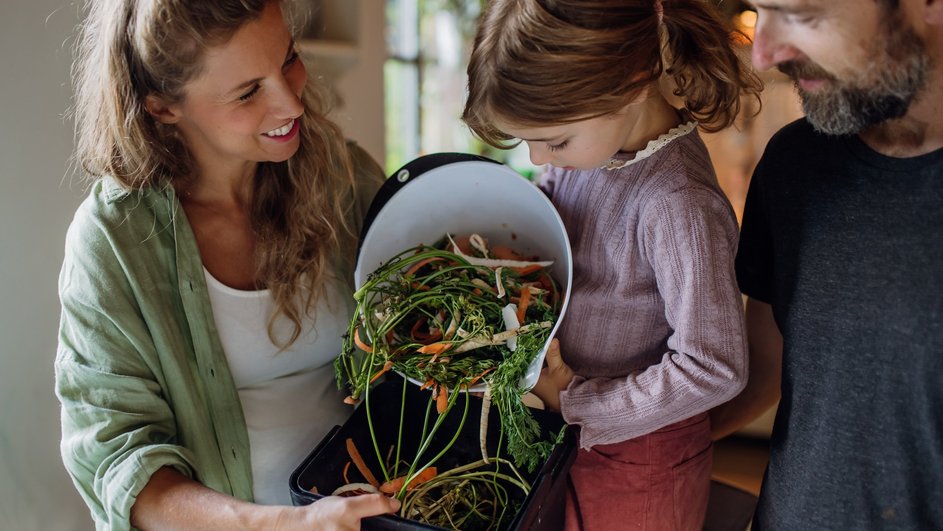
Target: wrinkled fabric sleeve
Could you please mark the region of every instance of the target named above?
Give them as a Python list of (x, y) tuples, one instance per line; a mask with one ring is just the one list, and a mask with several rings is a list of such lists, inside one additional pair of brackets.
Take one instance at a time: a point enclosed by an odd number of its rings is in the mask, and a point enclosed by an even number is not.
[(585, 378), (577, 376), (561, 396), (561, 411), (567, 423), (581, 425), (580, 445), (584, 448), (632, 439), (707, 410), (736, 396), (747, 382), (747, 350), (741, 298), (735, 282), (733, 264), (737, 243), (737, 225), (729, 204), (715, 192), (696, 188), (684, 188), (655, 200), (644, 208), (639, 228), (644, 253), (655, 272), (659, 293), (664, 300), (666, 320), (673, 331), (667, 341), (667, 349), (659, 362), (620, 378)]
[(58, 280), (62, 310), (55, 368), (56, 394), (61, 404), (62, 439), (60, 448), (63, 461), (74, 483), (90, 509), (97, 529), (130, 529), (130, 512), (137, 496), (157, 469), (169, 465), (189, 477), (196, 476), (196, 465), (191, 453), (173, 443), (176, 433), (174, 415), (162, 395), (162, 385), (146, 360), (157, 358), (146, 354), (155, 348), (111, 239), (99, 220), (80, 209), (67, 235), (64, 263)]

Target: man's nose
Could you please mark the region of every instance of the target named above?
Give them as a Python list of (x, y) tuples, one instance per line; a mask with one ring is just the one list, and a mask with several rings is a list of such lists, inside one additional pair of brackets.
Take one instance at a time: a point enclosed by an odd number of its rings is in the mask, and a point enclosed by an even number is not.
[(799, 50), (790, 43), (788, 33), (774, 23), (765, 23), (764, 16), (760, 15), (755, 31), (752, 49), (752, 62), (755, 69), (760, 71), (772, 68), (781, 63), (792, 60), (800, 55)]

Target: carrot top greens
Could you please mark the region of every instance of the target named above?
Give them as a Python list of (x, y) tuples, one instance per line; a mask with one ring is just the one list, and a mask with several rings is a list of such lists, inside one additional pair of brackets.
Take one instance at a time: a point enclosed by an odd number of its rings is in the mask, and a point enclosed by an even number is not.
[(525, 260), (495, 260), (480, 237), (474, 250), (464, 252), (455, 245), (446, 250), (445, 240), (437, 246), (420, 245), (398, 254), (371, 274), (355, 294), (356, 309), (335, 366), (338, 385), (350, 389), (349, 402), (358, 403), (374, 381), (391, 369), (430, 389), (440, 415), (455, 404), (454, 392), (479, 384), (485, 385), (501, 419), (502, 437), (507, 439), (507, 450), (516, 464), (531, 471), (548, 457), (556, 441), (541, 438), (540, 427), (521, 400), (527, 390), (520, 386), (526, 371), (545, 344), (560, 309), (559, 289), (544, 264)]

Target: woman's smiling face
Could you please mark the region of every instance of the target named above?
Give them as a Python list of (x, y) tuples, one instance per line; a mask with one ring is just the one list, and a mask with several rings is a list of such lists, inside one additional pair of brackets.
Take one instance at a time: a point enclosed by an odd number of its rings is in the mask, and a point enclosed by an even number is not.
[(300, 100), (306, 81), (306, 70), (299, 58), (277, 2), (270, 2), (257, 19), (247, 23), (233, 34), (227, 42), (210, 48), (205, 53), (200, 75), (186, 85), (182, 101), (167, 106), (165, 112), (153, 113), (160, 121), (174, 124), (184, 139), (200, 168), (218, 170), (230, 167), (236, 168), (263, 161), (280, 162), (288, 159), (296, 152), (300, 144), (298, 131), (304, 108)]

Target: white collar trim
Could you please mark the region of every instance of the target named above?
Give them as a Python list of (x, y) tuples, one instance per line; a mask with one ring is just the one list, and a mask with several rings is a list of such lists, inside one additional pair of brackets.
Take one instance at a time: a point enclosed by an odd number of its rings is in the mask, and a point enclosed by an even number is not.
[(649, 157), (672, 141), (687, 134), (696, 129), (698, 123), (695, 121), (689, 121), (673, 128), (667, 132), (648, 142), (645, 148), (637, 152), (634, 158), (627, 160), (622, 160), (615, 158), (611, 159), (599, 168), (607, 170), (614, 170), (623, 168), (645, 159)]

